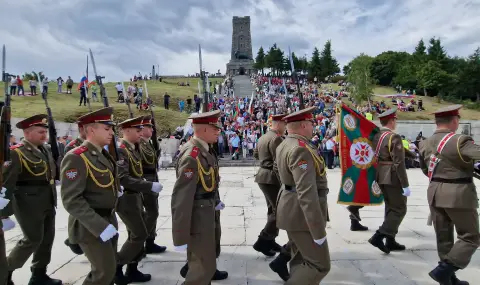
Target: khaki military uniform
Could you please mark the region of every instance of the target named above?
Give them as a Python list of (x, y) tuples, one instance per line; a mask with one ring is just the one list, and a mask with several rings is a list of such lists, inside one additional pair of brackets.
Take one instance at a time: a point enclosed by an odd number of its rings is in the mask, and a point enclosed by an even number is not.
[(192, 138), (181, 150), (176, 168), (177, 181), (174, 186), (171, 203), (172, 211), (172, 228), (173, 242), (175, 246), (188, 245), (187, 252), (187, 260), (189, 268), (184, 285), (205, 285), (209, 284), (216, 270), (216, 236), (215, 227), (217, 218), (215, 208), (218, 198), (217, 194), (219, 177), (216, 157), (209, 152), (198, 139)]
[(398, 229), (406, 214), (407, 210), (407, 198), (403, 194), (403, 189), (409, 186), (405, 163), (405, 149), (403, 146), (401, 137), (387, 128), (382, 127), (373, 140), (374, 149), (376, 149), (381, 137), (384, 132), (391, 132), (391, 134), (386, 135), (378, 149), (378, 162), (376, 176), (376, 180), (384, 196), (385, 206), (385, 214), (384, 221), (378, 231), (382, 234), (390, 238), (395, 238), (398, 232)]
[(117, 262), (116, 257), (118, 236), (104, 242), (100, 239), (100, 235), (110, 223), (118, 230), (118, 224), (115, 213), (115, 207), (120, 186), (117, 178), (117, 170), (116, 163), (106, 150), (93, 144), (88, 141), (84, 141), (81, 146), (67, 153), (61, 165), (61, 195), (64, 206), (69, 215), (68, 224), (69, 240), (80, 245), (91, 265), (91, 272), (86, 278), (83, 284), (96, 285), (110, 284), (113, 280), (115, 275)]
[(44, 146), (38, 147), (23, 139), (21, 143), (10, 148), (11, 162), (3, 168), (4, 182), (3, 187), (7, 188), (6, 197), (12, 201), (2, 210), (0, 216), (10, 216), (14, 214), (24, 236), (11, 251), (7, 259), (9, 272), (22, 267), (33, 253), (32, 268), (45, 269), (51, 260), (51, 251), (55, 234), (55, 210), (57, 198), (54, 177), (55, 163), (51, 154)]
[(274, 240), (278, 235), (278, 229), (276, 223), (276, 202), (281, 185), (273, 169), (273, 165), (276, 157), (276, 150), (277, 148), (283, 140), (282, 135), (275, 131), (271, 130), (261, 136), (257, 144), (256, 152), (260, 161), (260, 167), (255, 178), (255, 182), (258, 183), (260, 189), (263, 193), (266, 199), (267, 205), (267, 222), (264, 228), (260, 233), (260, 237), (267, 240)]
[[(140, 153), (142, 160), (143, 173), (145, 178), (149, 181), (154, 182), (159, 182), (157, 171), (158, 158), (152, 145), (148, 140), (142, 138), (140, 144)], [(144, 219), (148, 234), (148, 239), (155, 239), (156, 235), (156, 226), (158, 215), (159, 217), (158, 193), (151, 192), (149, 193), (143, 193), (143, 205), (145, 209), (144, 215)]]
[(79, 137), (74, 140), (71, 141), (65, 148), (65, 155), (71, 150), (77, 147), (82, 145), (84, 141), (82, 138)]
[(138, 262), (144, 257), (144, 244), (148, 236), (147, 230), (143, 216), (143, 207), (142, 194), (146, 193), (149, 194), (152, 190), (152, 182), (145, 180), (142, 165), (142, 159), (139, 152), (134, 145), (124, 140), (122, 140), (119, 150), (119, 159), (117, 163), (119, 171), (120, 184), (124, 187), (124, 194), (119, 200), (117, 210), (119, 216), (127, 227), (128, 238), (119, 252), (119, 264), (123, 265), (132, 262)]
[[(419, 143), (420, 154), (420, 165), (423, 172), (427, 175), (432, 153), (440, 159), (433, 173), (427, 192), (427, 196), (430, 207), (431, 215), (437, 239), (437, 249), (441, 261), (446, 261), (457, 268), (464, 269), (469, 263), (472, 256), (480, 245), (479, 221), (478, 216), (478, 195), (472, 178), (474, 170), (473, 162), (480, 159), (480, 146), (474, 143), (470, 136), (455, 134), (446, 144), (441, 154), (437, 154), (437, 148), (442, 140), (451, 131), (445, 130), (438, 130), (429, 138)], [(455, 243), (454, 234), (454, 227), (457, 233), (458, 239)]]
[(277, 224), (278, 228), (286, 230), (289, 238), (292, 242), (291, 246), (292, 258), (290, 262), (291, 274), (290, 278), (285, 284), (317, 285), (330, 272), (330, 258), (327, 240), (321, 245), (317, 245), (313, 240), (318, 240), (326, 237), (327, 205), (328, 186), (326, 177), (324, 161), (309, 144), (308, 139), (302, 136), (291, 134), (276, 149), (276, 163), (282, 188), (278, 198), (277, 211)]

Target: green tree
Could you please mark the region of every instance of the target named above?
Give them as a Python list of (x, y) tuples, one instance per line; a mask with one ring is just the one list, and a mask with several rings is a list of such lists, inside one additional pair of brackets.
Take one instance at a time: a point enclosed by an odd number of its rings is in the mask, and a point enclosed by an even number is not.
[(282, 50), (277, 47), (276, 42), (270, 49), (268, 53), (265, 58), (266, 67), (271, 69), (272, 74), (275, 75), (279, 75), (284, 69), (284, 54)]
[(373, 95), (373, 91), (375, 84), (375, 82), (371, 74), (371, 69), (374, 59), (371, 57), (362, 53), (350, 62), (350, 69), (347, 78), (349, 83), (352, 84), (348, 88), (352, 96), (358, 104), (365, 101), (369, 101)]
[(331, 42), (329, 39), (325, 44), (324, 48), (321, 53), (320, 57), (321, 73), (320, 77), (323, 79), (327, 78), (339, 73), (340, 69), (337, 61), (332, 55), (332, 51)]
[(441, 65), (442, 69), (446, 69), (447, 64), (448, 64), (447, 60), (447, 56), (445, 51), (441, 43), (440, 39), (431, 38), (429, 42), (429, 46), (427, 50), (428, 52), (428, 57), (427, 55), (428, 60), (435, 61), (439, 63)]
[(262, 74), (264, 74), (264, 70), (266, 66), (265, 57), (265, 55), (263, 47), (261, 46), (257, 54), (255, 61), (254, 68), (262, 71)]
[(418, 84), (420, 88), (426, 89), (426, 95), (432, 96), (439, 95), (439, 91), (444, 87), (450, 83), (452, 83), (452, 76), (447, 73), (447, 72), (443, 70), (441, 64), (434, 60), (430, 60), (417, 71)]
[(320, 56), (319, 50), (315, 47), (313, 52), (312, 54), (312, 58), (309, 64), (309, 69), (308, 67), (309, 74), (309, 78), (312, 79), (316, 76), (318, 80), (322, 82), (323, 78), (321, 78), (322, 73), (321, 70), (322, 70)]
[(415, 63), (420, 65), (425, 63), (427, 59), (426, 47), (424, 42), (423, 39), (421, 39), (415, 48), (415, 50), (412, 55), (413, 55)]
[(372, 63), (372, 75), (375, 80), (377, 80), (380, 85), (387, 86), (393, 86), (393, 80), (397, 75), (401, 67), (407, 63), (410, 59), (411, 55), (409, 53), (405, 52), (388, 51), (380, 54), (375, 57)]

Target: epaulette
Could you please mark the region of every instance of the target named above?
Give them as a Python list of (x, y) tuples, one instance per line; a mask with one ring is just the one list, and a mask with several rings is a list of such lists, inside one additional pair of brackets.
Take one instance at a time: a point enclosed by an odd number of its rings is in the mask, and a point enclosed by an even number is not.
[(195, 159), (196, 159), (199, 153), (199, 148), (195, 146), (194, 146), (191, 151), (190, 154), (190, 156)]
[(89, 150), (88, 149), (86, 146), (80, 146), (76, 148), (72, 151), (72, 152), (77, 155), (79, 155)]
[(306, 143), (304, 141), (300, 140), (298, 140), (298, 145), (301, 147), (306, 147)]
[(125, 149), (126, 149), (126, 145), (122, 143), (120, 146), (120, 148)]
[(17, 145), (10, 146), (10, 150), (13, 150), (23, 146), (23, 144), (15, 144)]
[(75, 145), (76, 141), (77, 140), (72, 140), (68, 145), (69, 147), (70, 145), (70, 147)]

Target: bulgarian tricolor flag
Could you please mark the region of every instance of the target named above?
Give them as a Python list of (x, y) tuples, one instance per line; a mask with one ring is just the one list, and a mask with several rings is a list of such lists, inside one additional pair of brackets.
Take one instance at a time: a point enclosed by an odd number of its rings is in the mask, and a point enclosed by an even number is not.
[(340, 152), (339, 155), (341, 166), (342, 179), (337, 203), (351, 205), (381, 205), (384, 199), (379, 187), (375, 181), (376, 173), (376, 169), (375, 150), (372, 142), (375, 135), (379, 132), (379, 128), (372, 122), (367, 119), (363, 116), (342, 103), (338, 108), (338, 139)]

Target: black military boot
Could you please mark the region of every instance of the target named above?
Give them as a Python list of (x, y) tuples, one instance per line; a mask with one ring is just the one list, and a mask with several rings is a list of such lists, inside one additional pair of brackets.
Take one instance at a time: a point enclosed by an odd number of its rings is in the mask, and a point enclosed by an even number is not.
[(271, 250), (275, 251), (276, 252), (281, 252), (283, 247), (277, 243), (276, 242), (275, 240), (271, 240), (269, 241)]
[(127, 268), (125, 273), (125, 277), (127, 277), (130, 282), (128, 283), (140, 283), (147, 282), (151, 280), (151, 275), (149, 274), (145, 274), (139, 271), (138, 268), (138, 264), (136, 261), (135, 263), (131, 263), (127, 265)]
[(260, 252), (269, 257), (271, 257), (275, 256), (276, 252), (272, 249), (272, 245), (270, 240), (267, 240), (259, 236), (253, 247), (256, 251)]
[(46, 273), (46, 268), (31, 268), (32, 275), (28, 283), (28, 285), (61, 285), (63, 284), (61, 280), (55, 279), (50, 278)]
[(469, 282), (465, 281), (462, 281), (458, 279), (455, 273), (453, 273), (450, 280), (451, 281), (451, 285), (469, 285)]
[(123, 265), (117, 265), (117, 268), (114, 280), (114, 283), (117, 285), (126, 285), (130, 283), (127, 277), (124, 275), (123, 270)]
[(383, 241), (383, 239), (386, 237), (378, 231), (376, 231), (374, 235), (368, 240), (370, 244), (371, 244), (379, 249), (383, 252), (387, 254), (391, 253), (390, 252), (390, 251), (385, 245)]
[(212, 278), (212, 281), (217, 281), (224, 280), (228, 278), (228, 272), (226, 271), (220, 271), (217, 269)]
[(184, 278), (185, 278), (187, 274), (189, 269), (188, 264), (187, 262), (181, 269), (180, 271), (180, 275)]
[(407, 248), (405, 246), (396, 242), (395, 238), (390, 237), (386, 237), (386, 244), (385, 244), (387, 248), (391, 251), (403, 251)]
[(166, 247), (165, 246), (161, 246), (154, 243), (154, 239), (147, 239), (145, 245), (145, 253), (148, 254), (157, 254), (162, 253), (166, 251)]
[(287, 281), (290, 277), (290, 276), (287, 265), (291, 258), (290, 256), (282, 252), (269, 264), (269, 266), (272, 271), (276, 272), (280, 277), (282, 280)]
[(368, 227), (361, 225), (359, 221), (354, 219), (351, 219), (351, 225), (350, 230), (353, 231), (368, 231)]
[(436, 268), (434, 268), (430, 273), (429, 271), (429, 276), (434, 280), (438, 282), (443, 285), (451, 285), (452, 283), (451, 284), (452, 277), (455, 271), (455, 267), (443, 261), (441, 262), (440, 262)]
[(356, 221), (361, 221), (360, 215), (359, 213), (359, 209), (356, 207), (352, 206), (348, 206), (347, 209), (350, 213), (350, 217), (353, 219), (358, 220)]
[(74, 253), (78, 255), (81, 255), (85, 253), (83, 251), (78, 244), (74, 244), (70, 243), (69, 239), (67, 238), (64, 242), (65, 245), (70, 248), (70, 250)]
[(10, 271), (8, 272), (7, 285), (14, 285), (14, 283), (12, 279), (13, 271)]

